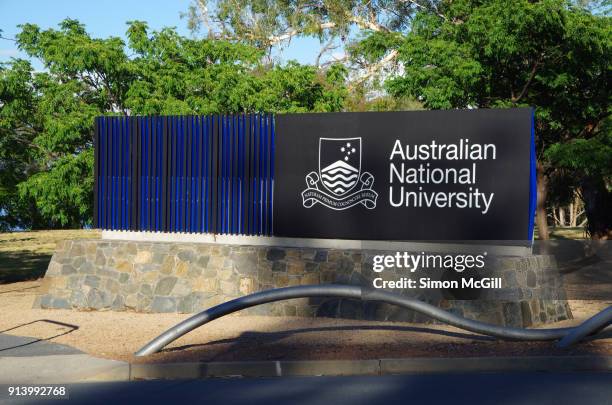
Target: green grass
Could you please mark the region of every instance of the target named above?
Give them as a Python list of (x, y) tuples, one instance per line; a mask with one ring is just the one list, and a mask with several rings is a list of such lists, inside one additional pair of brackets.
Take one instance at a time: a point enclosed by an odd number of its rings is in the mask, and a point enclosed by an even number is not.
[(47, 231), (19, 232), (0, 233), (0, 284), (22, 281), (34, 280), (44, 276), (49, 262), (58, 242), (68, 239), (99, 238), (101, 232), (92, 230), (51, 230)]

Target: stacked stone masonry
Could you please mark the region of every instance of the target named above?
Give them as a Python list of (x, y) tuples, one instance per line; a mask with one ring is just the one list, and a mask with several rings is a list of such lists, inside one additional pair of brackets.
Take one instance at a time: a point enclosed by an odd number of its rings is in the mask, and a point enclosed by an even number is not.
[[(43, 280), (42, 293), (35, 302), (35, 307), (63, 309), (194, 313), (237, 297), (262, 290), (280, 287), (326, 283), (362, 284), (364, 275), (372, 268), (372, 257), (377, 253), (346, 250), (223, 245), (213, 244), (90, 240), (65, 241), (59, 244)], [(525, 293), (510, 301), (440, 300), (436, 305), (466, 317), (502, 325), (531, 326), (571, 318), (571, 313), (561, 291), (556, 299), (537, 299)], [(386, 304), (339, 299), (305, 298), (271, 303), (244, 310), (243, 314), (310, 317), (317, 316), (416, 322), (423, 323), (432, 321), (414, 312)], [(515, 284), (529, 286), (529, 292), (537, 285), (545, 269), (554, 266), (554, 260), (545, 256), (505, 258), (505, 265)]]

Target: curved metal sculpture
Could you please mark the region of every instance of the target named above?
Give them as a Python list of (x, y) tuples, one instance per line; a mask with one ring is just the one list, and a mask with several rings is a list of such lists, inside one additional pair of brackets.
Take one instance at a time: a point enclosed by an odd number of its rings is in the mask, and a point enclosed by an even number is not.
[(558, 342), (557, 347), (564, 348), (574, 344), (578, 342), (589, 335), (595, 334), (605, 328), (612, 323), (612, 306), (610, 306), (585, 321), (581, 324), (574, 328), (571, 332), (566, 335)]
[(559, 345), (563, 347), (570, 345), (589, 335), (599, 332), (612, 322), (612, 307), (607, 308), (577, 327), (545, 329), (525, 329), (493, 325), (452, 314), (430, 304), (381, 290), (364, 290), (361, 286), (338, 285), (312, 285), (281, 288), (263, 291), (231, 300), (203, 311), (177, 324), (148, 343), (135, 353), (136, 356), (144, 356), (158, 352), (170, 343), (191, 331), (215, 319), (240, 310), (266, 303), (296, 298), (325, 297), (346, 298), (389, 303), (418, 312), (431, 318), (468, 331), (500, 338), (512, 340), (542, 341), (562, 339)]

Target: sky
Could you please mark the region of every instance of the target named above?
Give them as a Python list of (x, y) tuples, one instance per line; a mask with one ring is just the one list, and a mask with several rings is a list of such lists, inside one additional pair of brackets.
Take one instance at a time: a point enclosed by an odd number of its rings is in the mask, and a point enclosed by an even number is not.
[[(14, 38), (19, 31), (18, 24), (31, 23), (39, 25), (42, 29), (57, 28), (59, 22), (66, 18), (76, 19), (85, 25), (88, 32), (94, 37), (120, 36), (125, 39), (126, 22), (132, 20), (146, 21), (151, 29), (156, 30), (166, 27), (175, 27), (181, 35), (192, 36), (187, 27), (187, 20), (181, 18), (181, 14), (188, 10), (190, 0), (32, 0), (0, 0), (0, 27), (2, 37)], [(290, 45), (283, 50), (279, 57), (284, 61), (294, 59), (301, 63), (313, 63), (320, 48), (318, 39), (293, 39)], [(17, 48), (15, 42), (0, 38), (0, 62), (7, 62), (13, 57), (26, 57)], [(43, 65), (33, 60), (33, 66), (37, 69), (41, 69)]]

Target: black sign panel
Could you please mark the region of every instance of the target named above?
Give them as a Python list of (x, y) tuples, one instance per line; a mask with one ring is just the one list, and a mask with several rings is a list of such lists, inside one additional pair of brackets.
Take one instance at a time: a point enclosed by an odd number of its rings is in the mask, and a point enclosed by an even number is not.
[(276, 117), (274, 207), (274, 235), (286, 237), (331, 238), (374, 240), (525, 240), (531, 238), (533, 201), (532, 122), (532, 109), (517, 109), (305, 114), (280, 115)]

